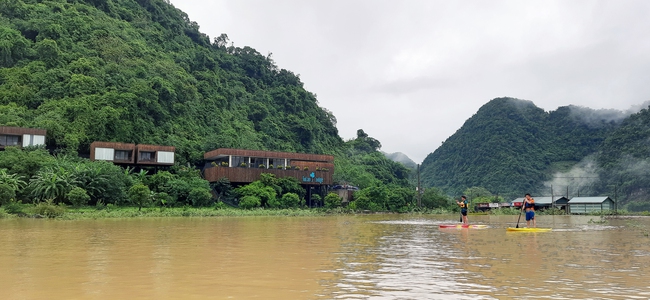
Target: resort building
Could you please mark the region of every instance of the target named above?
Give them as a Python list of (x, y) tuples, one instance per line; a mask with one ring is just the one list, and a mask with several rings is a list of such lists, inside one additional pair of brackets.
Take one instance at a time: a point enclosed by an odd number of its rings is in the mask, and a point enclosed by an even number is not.
[(170, 166), (174, 164), (175, 154), (175, 147), (170, 146), (151, 145), (111, 142), (94, 141), (90, 146), (90, 157), (91, 161), (100, 160), (110, 161), (116, 164), (140, 165), (161, 166)]
[(136, 147), (136, 164), (145, 165), (162, 165), (169, 166), (174, 165), (175, 159), (175, 147), (171, 146), (152, 145), (138, 144)]
[(330, 186), (333, 182), (332, 175), (334, 171), (334, 157), (330, 155), (310, 154), (238, 149), (221, 148), (204, 153), (204, 158), (206, 162), (204, 169), (204, 178), (210, 182), (214, 182), (226, 177), (232, 184), (247, 184), (259, 179), (262, 173), (273, 173), (277, 178), (294, 177), (303, 185), (314, 186)]
[(44, 146), (45, 144), (46, 130), (44, 129), (29, 128), (0, 126), (0, 150), (1, 150), (8, 146), (28, 147), (29, 146)]

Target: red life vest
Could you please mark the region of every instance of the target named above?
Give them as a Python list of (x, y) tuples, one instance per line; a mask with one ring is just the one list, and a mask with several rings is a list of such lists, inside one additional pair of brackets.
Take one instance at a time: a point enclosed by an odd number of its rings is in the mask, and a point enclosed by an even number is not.
[(524, 207), (527, 209), (534, 209), (534, 199), (531, 198), (528, 203), (525, 199), (524, 202)]

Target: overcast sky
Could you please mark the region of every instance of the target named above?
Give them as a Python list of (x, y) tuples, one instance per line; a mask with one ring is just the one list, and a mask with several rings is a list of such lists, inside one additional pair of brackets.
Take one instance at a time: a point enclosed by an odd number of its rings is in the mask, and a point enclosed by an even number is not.
[(339, 134), (345, 141), (355, 137), (358, 128), (382, 142), (384, 152), (403, 152), (419, 164), (483, 105), (494, 98), (505, 96), (529, 100), (548, 111), (571, 104), (593, 108), (626, 110), (650, 99), (650, 1), (548, 1), (499, 1), (367, 0), (363, 1), (315, 0), (171, 0), (172, 4), (187, 13), (211, 39), (225, 32), (236, 47), (250, 46), (265, 56), (270, 53), (278, 66), (300, 75), (306, 89), (317, 95), (320, 106), (332, 111), (337, 118)]

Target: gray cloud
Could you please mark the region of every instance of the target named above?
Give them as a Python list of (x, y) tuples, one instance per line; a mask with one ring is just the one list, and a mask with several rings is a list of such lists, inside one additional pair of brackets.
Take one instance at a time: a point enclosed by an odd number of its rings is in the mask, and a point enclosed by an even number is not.
[(443, 1), (421, 0), (393, 1), (359, 0), (355, 1), (243, 0), (232, 1), (171, 0), (172, 4), (184, 11), (201, 26), (201, 31), (213, 37), (226, 32), (236, 46), (250, 46), (265, 54), (271, 52), (278, 66), (300, 74), (306, 88), (317, 95), (320, 105), (335, 113), (340, 134), (346, 139), (353, 138), (360, 127), (380, 141), (385, 152), (402, 152), (419, 163), (454, 132), (485, 103), (494, 98), (504, 96), (530, 100), (547, 111), (561, 106), (574, 105), (600, 109), (625, 110), (649, 99), (650, 35), (650, 2), (641, 0), (621, 1)]

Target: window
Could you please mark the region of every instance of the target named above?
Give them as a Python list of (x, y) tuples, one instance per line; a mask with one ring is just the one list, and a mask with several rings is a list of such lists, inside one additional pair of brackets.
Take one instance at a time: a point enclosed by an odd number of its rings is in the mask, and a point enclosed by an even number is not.
[(101, 148), (99, 147), (95, 149), (95, 155), (94, 159), (97, 160), (103, 160), (110, 161), (114, 160), (114, 149), (110, 148)]
[(173, 164), (174, 162), (174, 152), (164, 151), (158, 151), (158, 157), (157, 161), (158, 163), (162, 163)]
[[(232, 163), (231, 167), (239, 167), (248, 166), (248, 159), (247, 157), (239, 156), (232, 156)], [(228, 163), (228, 159), (226, 156), (225, 161), (227, 163)]]
[(137, 160), (141, 162), (143, 161), (147, 162), (151, 162), (155, 161), (155, 152), (140, 152), (139, 155), (139, 160)]
[(114, 160), (125, 161), (130, 161), (131, 159), (131, 153), (133, 153), (129, 150), (115, 150), (114, 153)]
[(0, 135), (0, 146), (13, 146), (20, 145), (20, 136), (10, 135)]
[(264, 165), (262, 166), (267, 167), (266, 162), (267, 164), (267, 159), (265, 158), (254, 158), (252, 157), (250, 158), (251, 162), (251, 167), (259, 167), (260, 165)]
[(269, 159), (269, 164), (271, 164), (275, 167), (277, 168), (279, 166), (284, 167), (285, 165), (285, 159), (281, 159), (275, 158), (277, 159)]

